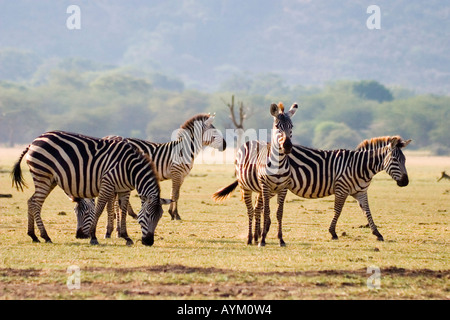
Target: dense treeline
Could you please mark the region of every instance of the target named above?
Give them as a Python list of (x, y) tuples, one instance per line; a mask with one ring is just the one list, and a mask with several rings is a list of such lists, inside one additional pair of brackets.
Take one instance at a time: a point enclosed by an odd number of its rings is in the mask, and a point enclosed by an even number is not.
[(354, 148), (361, 140), (374, 136), (400, 134), (405, 138), (414, 140), (410, 148), (431, 150), (438, 155), (450, 153), (449, 125), (450, 121), (450, 96), (417, 95), (413, 92), (402, 88), (389, 88), (375, 81), (343, 81), (333, 82), (320, 87), (289, 86), (280, 74), (236, 75), (223, 82), (218, 91), (210, 92), (187, 89), (181, 79), (160, 73), (146, 72), (130, 67), (117, 67), (94, 64), (90, 60), (68, 59), (53, 64), (47, 63), (34, 71), (32, 57), (23, 56), (23, 65), (15, 66), (17, 78), (0, 81), (0, 144), (9, 146), (30, 142), (34, 137), (47, 130), (60, 129), (101, 137), (110, 134), (143, 138), (161, 142), (170, 140), (173, 131), (188, 118), (199, 112), (213, 112), (217, 114), (216, 126), (221, 130), (233, 128), (226, 103), (230, 101), (232, 95), (245, 106), (247, 117), (244, 123), (244, 129), (271, 128), (271, 118), (268, 112), (269, 103), (283, 101), (287, 106), (296, 101), (301, 106), (294, 120), (294, 142), (320, 148)]

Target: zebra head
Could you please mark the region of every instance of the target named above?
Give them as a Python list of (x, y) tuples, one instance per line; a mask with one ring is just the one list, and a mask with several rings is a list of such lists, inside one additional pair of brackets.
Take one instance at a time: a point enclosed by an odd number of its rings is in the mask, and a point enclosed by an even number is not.
[(141, 226), (142, 234), (142, 243), (148, 246), (152, 246), (154, 242), (154, 233), (157, 225), (163, 213), (162, 205), (166, 204), (170, 204), (173, 200), (160, 198), (156, 196), (144, 197), (146, 196), (141, 196), (142, 207), (138, 215), (138, 221)]
[(399, 137), (393, 137), (389, 145), (387, 146), (388, 152), (384, 159), (383, 166), (385, 171), (396, 181), (398, 186), (403, 187), (408, 185), (409, 181), (405, 164), (406, 160), (404, 155), (401, 149), (405, 147), (411, 142), (411, 139), (407, 140), (406, 141)]
[(272, 143), (277, 142), (280, 148), (280, 151), (285, 154), (289, 154), (292, 149), (292, 141), (291, 143), (293, 125), (292, 124), (291, 117), (297, 112), (298, 106), (295, 102), (291, 107), (288, 112), (285, 113), (283, 104), (280, 102), (278, 105), (274, 103), (270, 105), (270, 113), (274, 117), (273, 130), (272, 136), (273, 136)]
[(226, 148), (226, 142), (221, 133), (214, 127), (212, 123), (213, 123), (215, 116), (215, 114), (211, 115), (209, 114), (207, 118), (203, 121), (203, 127), (202, 125), (203, 132), (203, 136), (202, 140), (203, 146), (209, 146), (220, 151), (224, 151)]
[(74, 210), (77, 220), (77, 226), (76, 239), (84, 239), (89, 238), (89, 231), (93, 222), (95, 214), (95, 200), (93, 199), (81, 198), (83, 199), (73, 199), (76, 203)]

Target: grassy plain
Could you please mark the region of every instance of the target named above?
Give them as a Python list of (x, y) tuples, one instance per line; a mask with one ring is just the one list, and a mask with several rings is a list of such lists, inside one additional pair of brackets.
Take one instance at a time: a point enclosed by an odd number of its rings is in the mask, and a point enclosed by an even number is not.
[[(21, 149), (0, 149), (0, 194), (12, 194), (12, 198), (0, 198), (0, 299), (450, 299), (449, 238), (450, 180), (436, 181), (442, 170), (450, 171), (450, 158), (406, 155), (411, 185), (400, 189), (384, 172), (376, 176), (369, 190), (369, 200), (374, 219), (386, 241), (379, 243), (366, 226), (367, 221), (355, 201), (348, 199), (337, 226), (339, 241), (332, 241), (327, 229), (332, 218), (334, 197), (315, 200), (302, 199), (291, 194), (287, 198), (283, 223), (284, 236), (287, 246), (280, 249), (276, 235), (276, 220), (274, 216), (266, 247), (246, 246), (247, 218), (244, 205), (237, 191), (224, 203), (214, 203), (211, 198), (213, 192), (233, 181), (233, 165), (198, 164), (184, 183), (179, 206), (182, 221), (172, 221), (166, 212), (156, 230), (154, 247), (144, 247), (140, 241), (140, 229), (136, 221), (128, 219), (128, 231), (136, 245), (127, 248), (123, 239), (99, 239), (100, 246), (89, 246), (89, 240), (75, 240), (76, 222), (71, 202), (59, 188), (55, 189), (44, 204), (42, 216), (53, 244), (33, 243), (27, 235), (27, 201), (34, 189), (27, 167), (23, 162), (25, 178), (30, 187), (21, 193), (12, 188), (9, 173), (15, 159), (20, 155)], [(71, 274), (66, 271), (71, 266), (79, 266), (80, 288), (70, 290), (66, 284)], [(380, 289), (369, 289), (366, 281), (375, 274), (366, 271), (372, 266), (380, 269)], [(98, 237), (106, 231), (106, 213), (99, 220)], [(161, 182), (162, 194), (167, 198), (170, 193), (170, 182)], [(134, 208), (139, 209), (139, 201), (133, 191), (131, 199)]]

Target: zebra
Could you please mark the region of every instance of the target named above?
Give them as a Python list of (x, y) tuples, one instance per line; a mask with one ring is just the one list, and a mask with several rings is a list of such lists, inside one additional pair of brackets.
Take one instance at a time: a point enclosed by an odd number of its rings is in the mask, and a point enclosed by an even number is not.
[[(156, 169), (156, 173), (160, 181), (168, 180), (172, 180), (171, 203), (168, 210), (172, 220), (181, 220), (178, 210), (178, 202), (180, 194), (180, 189), (185, 179), (193, 168), (195, 158), (204, 147), (208, 146), (221, 151), (226, 150), (226, 142), (219, 130), (214, 127), (213, 123), (215, 115), (203, 113), (194, 116), (184, 122), (176, 133), (175, 140), (165, 143), (157, 143), (135, 138), (125, 138), (126, 141), (145, 154), (154, 162)], [(110, 237), (113, 230), (114, 218), (115, 214), (108, 214), (107, 231), (106, 238)], [(117, 139), (117, 136), (108, 136), (103, 139)], [(107, 206), (114, 206), (112, 198)], [(129, 214), (133, 211), (129, 204), (128, 210)]]
[[(51, 131), (43, 134), (34, 140), (23, 152), (14, 166), (11, 174), (13, 186), (23, 191), (26, 184), (22, 175), (20, 164), (25, 155), (35, 186), (35, 191), (28, 201), (28, 234), (34, 242), (40, 242), (35, 234), (34, 227), (35, 221), (41, 236), (48, 243), (52, 242), (48, 235), (41, 218), (41, 208), (47, 196), (57, 185), (63, 189), (65, 193), (74, 199), (91, 198), (98, 197), (95, 209), (95, 214), (89, 230), (90, 241), (91, 245), (97, 245), (96, 228), (98, 220), (108, 200), (118, 193), (123, 212), (127, 208), (130, 191), (136, 189), (141, 198), (142, 207), (139, 213), (138, 220), (141, 226), (143, 244), (151, 246), (154, 241), (154, 232), (163, 211), (162, 204), (167, 204), (171, 201), (160, 198), (160, 190), (158, 178), (155, 173), (155, 167), (149, 158), (140, 153), (131, 145), (124, 141), (106, 140), (63, 131)], [(124, 229), (127, 245), (134, 244)]]
[(407, 186), (409, 181), (405, 163), (406, 159), (402, 151), (412, 140), (404, 140), (399, 136), (386, 136), (363, 140), (355, 150), (340, 149), (336, 150), (320, 150), (297, 145), (293, 146), (289, 159), (291, 170), (292, 183), (289, 190), (296, 195), (305, 198), (320, 198), (335, 194), (334, 215), (329, 230), (334, 240), (338, 239), (335, 228), (346, 199), (349, 195), (355, 198), (367, 218), (372, 232), (380, 242), (384, 240), (373, 221), (369, 207), (367, 192), (374, 175), (384, 170), (396, 181), (398, 186), (403, 187)]
[(89, 199), (79, 198), (72, 201), (76, 203), (74, 210), (77, 220), (77, 226), (76, 239), (84, 239), (89, 237), (89, 231), (95, 216), (95, 203), (94, 199)]
[[(247, 242), (248, 245), (252, 244), (252, 222), (255, 213), (252, 202), (252, 192), (257, 192), (256, 207), (262, 207), (264, 214), (264, 226), (261, 239), (259, 246), (265, 246), (265, 241), (270, 225), (270, 211), (269, 204), (270, 198), (277, 194), (277, 203), (278, 237), (280, 242), (280, 246), (286, 246), (282, 236), (282, 229), (281, 225), (284, 202), (287, 192), (291, 182), (289, 161), (287, 155), (292, 151), (292, 144), (291, 140), (293, 127), (291, 119), (297, 111), (298, 107), (297, 102), (293, 104), (287, 113), (285, 113), (283, 103), (270, 105), (270, 112), (274, 119), (270, 144), (257, 141), (250, 141), (241, 146), (236, 155), (235, 164), (236, 181), (226, 187), (219, 190), (213, 194), (213, 200), (219, 201), (227, 198), (235, 188), (239, 185), (246, 205), (249, 223), (249, 230)], [(259, 236), (255, 236), (255, 242), (256, 244)]]

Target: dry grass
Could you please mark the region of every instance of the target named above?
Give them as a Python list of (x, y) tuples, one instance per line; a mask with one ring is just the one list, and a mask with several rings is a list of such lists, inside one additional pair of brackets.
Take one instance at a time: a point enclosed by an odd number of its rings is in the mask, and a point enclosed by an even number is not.
[[(72, 204), (60, 189), (55, 189), (44, 205), (42, 216), (54, 244), (34, 244), (26, 234), (27, 202), (33, 191), (31, 176), (25, 170), (25, 179), (31, 187), (22, 193), (12, 189), (8, 171), (23, 149), (0, 149), (0, 193), (11, 193), (13, 198), (0, 198), (0, 299), (256, 299), (449, 299), (449, 241), (450, 181), (435, 182), (443, 170), (450, 171), (450, 158), (416, 157), (406, 155), (411, 185), (401, 189), (384, 173), (377, 175), (369, 191), (369, 199), (374, 219), (386, 241), (379, 243), (365, 226), (367, 222), (354, 201), (348, 200), (337, 226), (339, 241), (332, 241), (327, 230), (332, 217), (333, 197), (309, 201), (288, 194), (283, 223), (284, 237), (288, 247), (280, 248), (276, 236), (276, 221), (274, 217), (266, 248), (245, 245), (247, 233), (247, 216), (238, 191), (224, 203), (215, 203), (210, 199), (213, 192), (233, 181), (233, 165), (197, 165), (183, 186), (179, 208), (182, 221), (171, 221), (166, 212), (157, 227), (154, 247), (145, 247), (139, 242), (140, 232), (137, 222), (129, 219), (129, 234), (137, 244), (127, 248), (123, 239), (99, 239), (100, 245), (95, 247), (89, 246), (89, 240), (75, 240), (75, 220)], [(66, 284), (68, 277), (67, 268), (73, 264), (80, 268), (81, 289), (69, 290)], [(375, 290), (367, 288), (368, 266), (377, 266), (380, 270), (380, 288)], [(106, 217), (104, 213), (99, 223), (98, 235), (105, 233)], [(163, 195), (169, 195), (170, 182), (162, 182)], [(131, 197), (133, 208), (139, 209), (139, 198)]]

